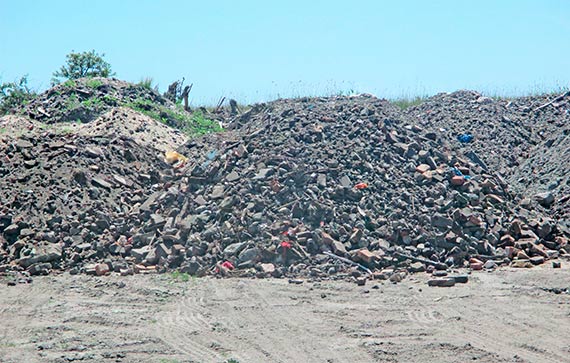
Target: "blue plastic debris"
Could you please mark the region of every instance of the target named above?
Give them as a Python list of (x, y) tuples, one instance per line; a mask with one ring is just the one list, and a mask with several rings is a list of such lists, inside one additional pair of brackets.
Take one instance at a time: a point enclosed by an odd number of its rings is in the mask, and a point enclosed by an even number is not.
[(454, 167), (452, 167), (451, 170), (456, 176), (462, 176), (467, 180), (471, 179), (471, 176), (467, 175), (464, 175), (458, 168)]
[(467, 133), (463, 134), (461, 134), (457, 136), (458, 141), (462, 143), (467, 143), (471, 142), (474, 138), (475, 137), (471, 134)]

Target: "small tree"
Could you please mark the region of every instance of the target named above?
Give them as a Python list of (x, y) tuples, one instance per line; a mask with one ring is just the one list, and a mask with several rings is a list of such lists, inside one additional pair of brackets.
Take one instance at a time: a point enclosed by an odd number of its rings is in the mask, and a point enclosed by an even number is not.
[(79, 53), (72, 52), (66, 56), (66, 65), (62, 66), (59, 71), (53, 72), (52, 84), (59, 84), (63, 80), (76, 79), (84, 77), (108, 77), (116, 75), (111, 69), (110, 64), (103, 59), (104, 54), (97, 54), (93, 49), (92, 51)]
[(15, 82), (3, 83), (0, 86), (0, 115), (7, 114), (11, 110), (21, 105), (24, 105), (37, 95), (37, 94), (28, 87), (28, 76), (26, 75)]

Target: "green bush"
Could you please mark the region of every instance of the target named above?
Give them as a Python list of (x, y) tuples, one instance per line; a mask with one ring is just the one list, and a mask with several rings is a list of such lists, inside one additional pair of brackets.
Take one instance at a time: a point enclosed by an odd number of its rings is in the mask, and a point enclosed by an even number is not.
[(71, 80), (86, 77), (104, 77), (106, 78), (114, 75), (111, 69), (110, 64), (103, 59), (104, 54), (99, 54), (92, 50), (93, 51), (78, 53), (72, 52), (66, 56), (66, 64), (60, 68), (60, 70), (53, 73), (52, 84), (60, 84), (62, 80)]
[(37, 95), (37, 94), (28, 87), (28, 76), (26, 75), (15, 82), (4, 83), (0, 85), (0, 115), (7, 114), (11, 110), (19, 106), (26, 104)]

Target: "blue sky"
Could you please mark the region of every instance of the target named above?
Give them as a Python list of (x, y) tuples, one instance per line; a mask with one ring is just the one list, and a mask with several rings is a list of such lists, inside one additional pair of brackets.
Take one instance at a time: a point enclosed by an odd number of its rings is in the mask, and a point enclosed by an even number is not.
[(214, 103), (222, 96), (235, 98), (240, 102), (253, 102), (283, 97), (358, 91), (389, 98), (447, 92), (459, 89), (474, 89), (491, 94), (522, 94), (570, 86), (570, 1), (563, 0), (391, 1), (346, 0), (310, 1), (237, 1), (63, 0), (0, 0), (0, 81), (11, 81), (27, 73), (32, 85), (40, 90), (48, 87), (51, 76), (65, 61), (65, 55), (72, 51), (95, 50), (104, 54), (119, 78), (136, 82), (145, 77), (152, 77), (163, 91), (170, 82), (182, 77), (193, 84), (193, 104)]

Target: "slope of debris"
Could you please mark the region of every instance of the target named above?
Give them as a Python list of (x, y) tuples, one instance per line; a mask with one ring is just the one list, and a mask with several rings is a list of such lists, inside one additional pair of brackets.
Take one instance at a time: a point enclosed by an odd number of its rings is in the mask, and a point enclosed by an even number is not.
[(75, 135), (46, 134), (5, 140), (0, 145), (0, 175), (2, 182), (0, 198), (0, 264), (15, 260), (33, 273), (42, 273), (53, 268), (69, 268), (88, 259), (103, 259), (113, 252), (107, 244), (115, 243), (119, 236), (132, 230), (134, 221), (128, 217), (131, 210), (144, 202), (163, 179), (161, 168), (168, 172), (167, 166), (157, 156), (156, 149), (141, 146), (130, 139), (120, 136), (114, 138), (96, 137), (82, 137)]
[[(489, 171), (496, 172), (507, 178), (516, 171), (521, 161), (529, 156), (533, 148), (550, 136), (558, 132), (558, 128), (570, 122), (570, 114), (563, 97), (552, 106), (547, 96), (524, 97), (511, 99), (493, 99), (472, 91), (460, 91), (447, 94), (440, 94), (430, 98), (420, 105), (407, 109), (405, 114), (426, 129), (437, 133), (443, 143), (456, 152), (464, 154), (473, 161), (485, 166)], [(473, 135), (472, 141), (458, 140), (461, 135)], [(566, 98), (570, 101), (570, 95)]]
[[(71, 134), (50, 133), (28, 134), (0, 142), (2, 187), (0, 218), (0, 269), (24, 269), (33, 274), (48, 273), (52, 268), (103, 275), (111, 269), (124, 274), (142, 271), (177, 269), (191, 274), (228, 273), (235, 268), (244, 274), (264, 276), (302, 275), (329, 276), (352, 268), (389, 277), (395, 269), (418, 271), (456, 266), (491, 267), (507, 263), (526, 268), (570, 251), (564, 226), (510, 191), (509, 185), (496, 169), (512, 170), (521, 160), (501, 151), (506, 143), (521, 155), (528, 151), (528, 138), (535, 134), (524, 125), (511, 128), (502, 126), (506, 106), (481, 101), (474, 93), (462, 92), (449, 96), (439, 96), (405, 114), (386, 101), (371, 96), (316, 98), (281, 100), (255, 106), (229, 123), (228, 131), (191, 140), (179, 148), (175, 166), (164, 163), (155, 146), (164, 137), (172, 137), (173, 145), (180, 140), (174, 136), (128, 126), (105, 133), (111, 122), (140, 117), (116, 107), (91, 124)], [(506, 140), (501, 146), (481, 131), (470, 144), (458, 143), (456, 134), (470, 124), (488, 132), (496, 123), (495, 140)], [(146, 124), (142, 118), (131, 125)]]
[(152, 111), (158, 106), (170, 103), (155, 91), (146, 87), (111, 78), (96, 77), (71, 80), (56, 86), (40, 94), (33, 100), (18, 111), (32, 119), (48, 124), (60, 122), (74, 122), (78, 121), (86, 123), (92, 121), (114, 107), (122, 105), (133, 104), (138, 100), (144, 100), (148, 112)]

